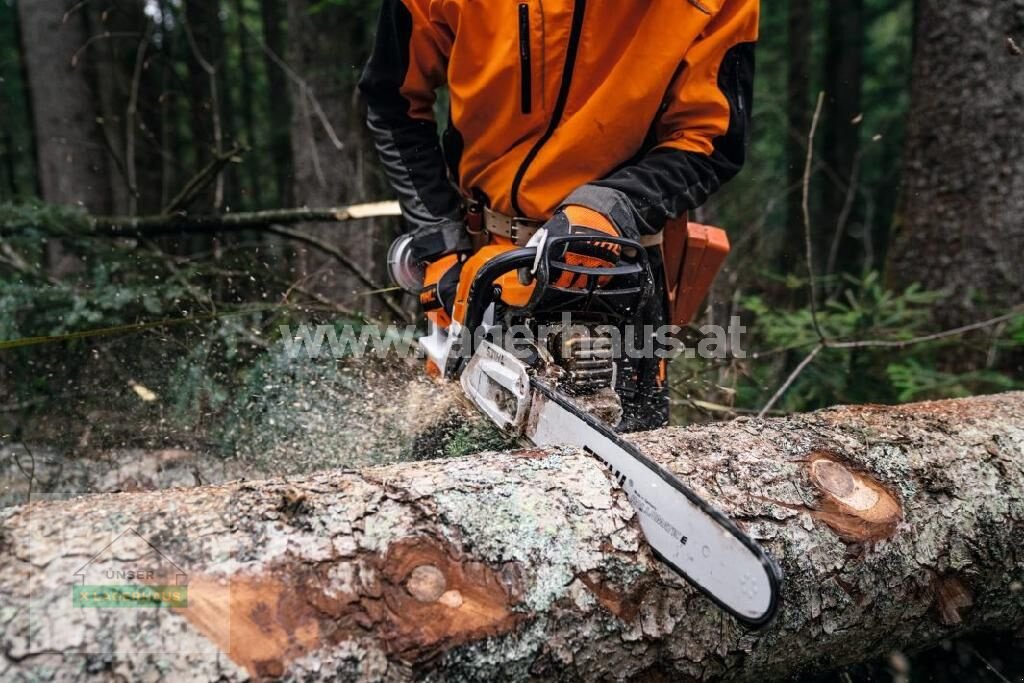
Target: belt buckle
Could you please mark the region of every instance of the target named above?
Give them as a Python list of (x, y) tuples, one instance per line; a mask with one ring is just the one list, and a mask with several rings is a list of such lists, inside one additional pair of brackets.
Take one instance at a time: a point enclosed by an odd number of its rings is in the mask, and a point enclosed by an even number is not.
[(524, 246), (526, 242), (533, 235), (526, 236), (526, 240), (520, 241), (519, 229), (523, 228), (529, 229), (536, 227), (536, 222), (531, 220), (518, 217), (512, 217), (510, 223), (510, 234), (509, 236), (513, 243), (519, 246)]

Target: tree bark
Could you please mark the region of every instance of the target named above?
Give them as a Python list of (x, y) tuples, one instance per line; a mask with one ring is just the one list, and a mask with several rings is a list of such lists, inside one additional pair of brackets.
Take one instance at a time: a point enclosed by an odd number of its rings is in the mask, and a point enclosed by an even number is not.
[(934, 309), (937, 324), (951, 327), (983, 316), (986, 311), (1005, 308), (1019, 302), (1024, 286), (1024, 172), (1024, 84), (1024, 59), (1012, 49), (1011, 38), (1017, 45), (1024, 44), (1024, 12), (1020, 4), (990, 0), (976, 4), (922, 0), (917, 3), (910, 112), (905, 145), (902, 198), (898, 217), (896, 242), (889, 259), (889, 278), (899, 288), (916, 282), (930, 289), (946, 289), (949, 297)]
[[(149, 674), (197, 680), (287, 677), (299, 680), (488, 680), (559, 679), (763, 680), (855, 662), (896, 649), (915, 649), (971, 630), (1020, 628), (1024, 623), (1020, 578), (1024, 554), (1024, 392), (896, 407), (852, 406), (792, 417), (662, 430), (634, 436), (637, 445), (732, 517), (779, 561), (785, 574), (783, 607), (775, 622), (757, 633), (744, 630), (651, 556), (629, 503), (594, 459), (572, 449), (529, 450), (186, 490), (90, 497), (4, 509), (0, 582), (3, 656), (0, 673), (6, 680), (46, 674), (66, 681), (93, 672), (133, 679)], [(73, 584), (187, 586), (187, 605), (165, 610), (72, 608)]]
[(90, 84), (88, 70), (81, 60), (73, 61), (79, 50), (89, 51), (86, 45), (90, 38), (86, 28), (85, 15), (81, 7), (71, 11), (77, 3), (61, 0), (35, 0), (18, 4), (22, 49), (33, 116), (38, 180), (42, 200), (54, 203), (84, 207), (88, 210), (103, 213), (111, 211), (111, 189), (107, 153), (99, 123), (98, 101)]

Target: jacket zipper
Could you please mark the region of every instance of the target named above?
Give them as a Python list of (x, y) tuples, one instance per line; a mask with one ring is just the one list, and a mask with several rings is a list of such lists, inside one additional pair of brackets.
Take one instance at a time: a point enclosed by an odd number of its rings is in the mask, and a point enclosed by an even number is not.
[(571, 29), (565, 62), (559, 91), (548, 127), (527, 154), (514, 177), (511, 190), (511, 203), (517, 215), (525, 215), (519, 204), (518, 194), (524, 175), (544, 144), (551, 138), (559, 124), (565, 108), (571, 83), (581, 35), (586, 4), (586, 0), (575, 0)]
[(733, 58), (734, 65), (733, 69), (734, 83), (736, 89), (737, 103), (739, 112), (743, 115), (745, 107), (744, 96), (741, 78), (741, 72), (740, 70), (742, 66), (739, 54), (735, 54)]
[(532, 70), (530, 36), (530, 24), (529, 5), (521, 2), (518, 7), (519, 13), (519, 49), (521, 73), (521, 110), (524, 115), (532, 112)]

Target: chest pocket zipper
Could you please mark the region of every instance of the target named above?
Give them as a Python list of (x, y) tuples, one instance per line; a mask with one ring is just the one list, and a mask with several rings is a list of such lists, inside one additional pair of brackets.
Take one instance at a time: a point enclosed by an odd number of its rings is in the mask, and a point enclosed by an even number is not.
[(532, 112), (532, 63), (530, 33), (530, 18), (529, 5), (521, 2), (518, 6), (519, 41), (519, 50), (521, 75), (521, 110), (524, 115)]

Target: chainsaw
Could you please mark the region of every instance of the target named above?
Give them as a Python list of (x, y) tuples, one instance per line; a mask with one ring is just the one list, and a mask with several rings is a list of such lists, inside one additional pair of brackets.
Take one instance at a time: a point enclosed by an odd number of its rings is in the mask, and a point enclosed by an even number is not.
[[(729, 519), (688, 488), (685, 484), (613, 430), (622, 410), (616, 390), (615, 347), (609, 330), (628, 322), (653, 292), (652, 272), (646, 251), (638, 242), (620, 237), (581, 235), (550, 236), (540, 230), (524, 248), (511, 248), (486, 261), (472, 276), (464, 306), (446, 329), (430, 322), (427, 335), (419, 340), (421, 350), (447, 380), (458, 380), (469, 399), (503, 431), (537, 446), (577, 446), (599, 459), (636, 509), (641, 529), (655, 556), (739, 621), (754, 628), (769, 623), (779, 604), (781, 572), (765, 551)], [(407, 236), (398, 239), (389, 253), (389, 269), (396, 284), (410, 289), (423, 280), (410, 256)], [(617, 245), (617, 262), (599, 268), (566, 262), (575, 241)], [(513, 297), (518, 305), (509, 305), (502, 287), (529, 287), (529, 297)], [(531, 333), (512, 342), (506, 332), (518, 329)]]

